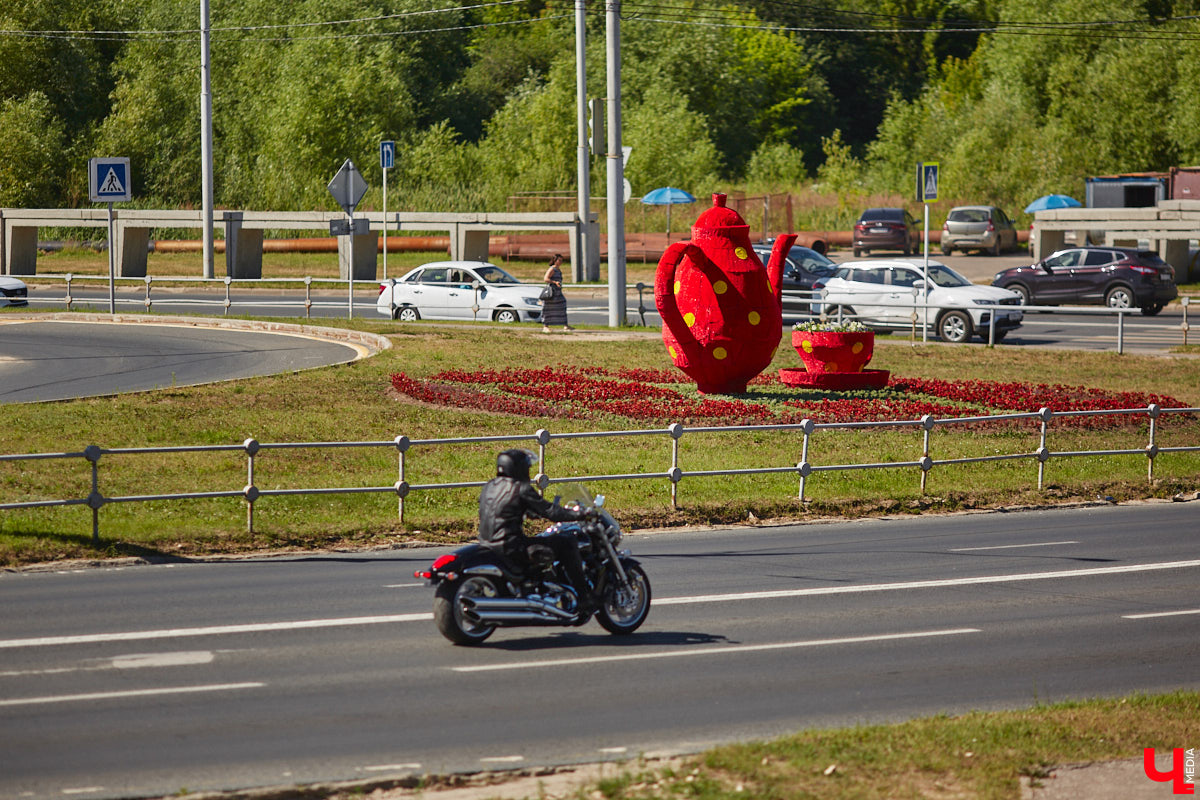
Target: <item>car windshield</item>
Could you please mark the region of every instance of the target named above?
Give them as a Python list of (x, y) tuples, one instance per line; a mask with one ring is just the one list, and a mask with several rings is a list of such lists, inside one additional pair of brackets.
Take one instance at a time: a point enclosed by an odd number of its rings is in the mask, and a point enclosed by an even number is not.
[(948, 220), (954, 222), (977, 223), (983, 223), (989, 221), (989, 212), (985, 209), (954, 209), (949, 215)]
[(945, 265), (930, 263), (928, 269), (929, 280), (934, 284), (941, 287), (953, 287), (970, 286), (971, 282), (963, 276)]
[(837, 270), (837, 264), (823, 255), (809, 248), (803, 247), (792, 247), (788, 255), (789, 259), (811, 273), (820, 277), (826, 277), (831, 275)]
[(486, 264), (473, 269), (484, 282), (498, 284), (510, 284), (521, 283), (518, 279), (508, 273), (504, 270), (494, 265)]

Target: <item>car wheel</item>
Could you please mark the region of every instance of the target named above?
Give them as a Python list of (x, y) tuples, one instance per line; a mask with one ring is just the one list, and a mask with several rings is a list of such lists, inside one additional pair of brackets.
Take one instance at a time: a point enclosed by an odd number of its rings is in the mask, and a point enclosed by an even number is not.
[(1146, 316), (1155, 316), (1163, 310), (1165, 304), (1155, 304), (1148, 306), (1141, 307), (1141, 313)]
[(944, 341), (955, 343), (961, 343), (967, 341), (972, 335), (972, 326), (970, 318), (966, 312), (956, 310), (945, 313), (938, 321), (937, 328), (939, 337)]
[(1001, 244), (1000, 239), (1001, 238), (997, 237), (993, 245), (988, 251), (988, 255), (995, 257), (1000, 255), (1001, 251)]
[(859, 248), (853, 248), (852, 252), (854, 257), (857, 258), (861, 256), (862, 252)]
[(514, 323), (519, 321), (519, 314), (513, 308), (501, 308), (496, 311), (494, 315), (494, 321), (502, 323)]
[(1030, 305), (1030, 293), (1028, 288), (1021, 284), (1013, 284), (1002, 288), (1007, 289), (1015, 293), (1019, 296), (1019, 305)]
[(1131, 290), (1127, 287), (1120, 284), (1109, 289), (1105, 296), (1105, 303), (1107, 307), (1124, 309), (1133, 307), (1134, 303), (1134, 299)]
[(941, 246), (941, 253), (946, 256), (952, 255), (953, 251), (953, 247), (946, 243), (942, 243)]
[(412, 306), (404, 306), (395, 310), (393, 318), (403, 322), (411, 322), (419, 320), (421, 318), (418, 310)]

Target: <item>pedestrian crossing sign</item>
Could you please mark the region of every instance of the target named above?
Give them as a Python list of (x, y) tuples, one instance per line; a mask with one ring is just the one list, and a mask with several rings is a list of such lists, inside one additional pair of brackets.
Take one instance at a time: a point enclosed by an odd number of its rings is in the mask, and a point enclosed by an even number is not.
[(927, 203), (936, 201), (938, 197), (939, 162), (918, 162), (916, 180), (916, 201)]
[(91, 202), (126, 202), (131, 200), (131, 178), (128, 158), (91, 158), (89, 162), (89, 194)]

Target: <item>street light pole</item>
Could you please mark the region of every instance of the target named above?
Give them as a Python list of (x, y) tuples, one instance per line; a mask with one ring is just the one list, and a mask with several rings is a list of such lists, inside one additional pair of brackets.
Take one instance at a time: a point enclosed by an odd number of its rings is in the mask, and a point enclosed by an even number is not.
[(201, 0), (201, 127), (202, 173), (203, 243), (203, 267), (204, 277), (210, 279), (215, 277), (213, 242), (214, 215), (213, 210), (213, 166), (210, 43), (209, 0)]
[(620, 0), (608, 0), (606, 11), (607, 92), (608, 98), (607, 120), (608, 128), (607, 179), (608, 274), (609, 292), (609, 327), (618, 327), (625, 322), (626, 304), (625, 300), (626, 258), (624, 212), (624, 186), (621, 111), (620, 66)]
[(576, 252), (572, 254), (574, 266), (574, 278), (576, 282), (587, 278), (588, 269), (590, 230), (588, 225), (590, 216), (590, 167), (587, 126), (586, 53), (586, 13), (585, 0), (575, 0), (577, 81), (577, 136), (578, 148), (577, 171), (577, 203), (580, 232), (576, 244)]

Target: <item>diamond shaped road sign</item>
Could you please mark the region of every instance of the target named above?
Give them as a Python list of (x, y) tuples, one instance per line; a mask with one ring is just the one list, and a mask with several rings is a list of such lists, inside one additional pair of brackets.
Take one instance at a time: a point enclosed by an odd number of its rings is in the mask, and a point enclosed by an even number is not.
[(352, 214), (367, 190), (367, 184), (351, 160), (347, 159), (337, 173), (329, 183), (327, 187), (334, 198), (347, 214)]

